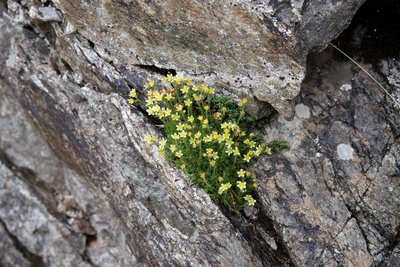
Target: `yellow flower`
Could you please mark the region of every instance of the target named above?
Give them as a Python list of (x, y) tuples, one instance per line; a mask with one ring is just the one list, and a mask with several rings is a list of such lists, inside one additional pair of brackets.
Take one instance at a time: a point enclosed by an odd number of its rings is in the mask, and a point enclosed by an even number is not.
[(190, 138), (189, 142), (192, 146), (194, 148), (197, 146), (196, 143), (197, 140), (193, 138)]
[(246, 188), (246, 182), (242, 181), (237, 181), (237, 187), (243, 192)]
[(137, 98), (137, 93), (135, 89), (132, 89), (130, 92), (129, 96), (132, 98)]
[(216, 163), (216, 161), (214, 160), (212, 160), (208, 163), (210, 163), (210, 166), (214, 167)]
[(246, 99), (245, 97), (238, 105), (239, 107), (243, 107), (248, 101), (247, 97)]
[(188, 122), (193, 123), (194, 121), (194, 117), (193, 116), (189, 116), (188, 118)]
[(162, 139), (159, 143), (159, 148), (163, 150), (164, 150), (165, 146), (167, 142), (165, 139)]
[(167, 117), (171, 116), (171, 110), (168, 108), (167, 107), (164, 111), (164, 116)]
[(186, 138), (187, 136), (187, 132), (185, 131), (181, 131), (179, 134), (180, 137), (182, 138)]
[(204, 110), (208, 111), (210, 108), (208, 105), (205, 105), (204, 108)]
[(247, 153), (244, 157), (244, 161), (249, 162), (251, 159), (250, 153)]
[(176, 113), (172, 115), (172, 120), (177, 121), (181, 118), (180, 117), (179, 114)]
[(229, 183), (225, 183), (221, 184), (221, 185), (218, 192), (220, 195), (222, 194), (232, 186), (231, 183), (227, 182)]
[(189, 99), (188, 99), (184, 101), (185, 105), (188, 107), (190, 107), (192, 105), (192, 101)]
[(185, 125), (183, 123), (179, 123), (176, 127), (176, 128), (178, 131), (182, 131), (184, 129)]
[(202, 100), (203, 96), (204, 95), (199, 94), (201, 95), (194, 94), (193, 97), (196, 102), (198, 102)]
[(271, 148), (270, 147), (266, 147), (265, 149), (265, 153), (268, 155), (271, 155)]
[(152, 145), (151, 144), (155, 141), (153, 140), (157, 138), (152, 136), (149, 136), (145, 137), (145, 140), (148, 145)]
[(181, 158), (183, 155), (183, 153), (179, 150), (174, 154), (179, 158)]
[(231, 148), (230, 146), (225, 150), (227, 151), (225, 151), (228, 156), (232, 154), (233, 152), (232, 146)]
[(175, 133), (171, 135), (172, 139), (177, 140), (179, 139), (179, 134)]
[(163, 99), (163, 94), (164, 93), (160, 92), (157, 91), (155, 95), (155, 99), (159, 102), (161, 102)]
[(176, 152), (177, 147), (176, 149), (176, 145), (172, 145), (171, 144), (170, 149), (173, 154), (175, 150)]
[(256, 149), (257, 156), (259, 156), (263, 151), (263, 147), (260, 145), (258, 145)]
[(177, 110), (178, 111), (182, 111), (183, 109), (183, 105), (181, 104), (176, 104), (175, 106)]
[(212, 156), (214, 160), (220, 159), (219, 158), (218, 153), (216, 152), (214, 152), (214, 154)]
[(254, 148), (256, 144), (256, 142), (252, 141), (250, 141), (248, 145), (249, 145), (250, 148)]
[(202, 179), (205, 179), (205, 173), (204, 172), (200, 172), (199, 175)]
[(222, 182), (223, 181), (223, 177), (221, 176), (219, 176), (218, 179), (219, 182)]
[(203, 120), (203, 116), (199, 115), (201, 116), (198, 116), (198, 120), (201, 122)]
[(147, 83), (146, 83), (144, 87), (147, 89), (147, 88), (154, 87), (154, 80), (151, 80)]
[(243, 198), (248, 202), (248, 205), (253, 206), (254, 206), (254, 205), (256, 202), (251, 195), (247, 195)]
[(242, 169), (240, 169), (237, 173), (239, 177), (245, 177), (246, 172)]
[(182, 93), (187, 94), (189, 90), (189, 87), (185, 85), (185, 86), (182, 87), (181, 90)]
[(195, 134), (195, 138), (199, 139), (201, 136), (201, 132), (199, 131)]
[(172, 94), (171, 93), (167, 93), (169, 94), (166, 94), (165, 98), (169, 101), (170, 101), (174, 98)]
[(186, 167), (186, 165), (185, 164), (181, 164), (180, 167), (181, 169), (185, 169)]
[(240, 156), (240, 153), (238, 147), (235, 147), (233, 154), (234, 152), (234, 156)]
[(157, 113), (161, 110), (160, 106), (156, 105), (152, 107), (154, 112)]
[(226, 140), (226, 142), (225, 142), (228, 147), (232, 146), (234, 143), (232, 139), (227, 139), (230, 137), (226, 138), (225, 134), (224, 137)]
[(135, 102), (136, 101), (132, 98), (131, 97), (128, 101), (129, 104), (134, 104)]
[(154, 100), (152, 98), (148, 98), (146, 101), (146, 107), (149, 107), (154, 104)]
[(179, 84), (182, 80), (181, 77), (177, 76), (175, 76), (174, 79), (175, 82)]
[(225, 122), (221, 124), (221, 128), (224, 129), (225, 129), (229, 128), (229, 124), (226, 122)]
[(203, 84), (201, 85), (203, 92), (208, 93), (209, 89), (207, 85), (205, 84)]
[(167, 74), (166, 81), (168, 82), (172, 82), (174, 78), (175, 77), (171, 74)]
[(208, 135), (204, 137), (203, 136), (203, 140), (206, 142), (212, 142), (213, 140), (213, 139), (212, 135)]

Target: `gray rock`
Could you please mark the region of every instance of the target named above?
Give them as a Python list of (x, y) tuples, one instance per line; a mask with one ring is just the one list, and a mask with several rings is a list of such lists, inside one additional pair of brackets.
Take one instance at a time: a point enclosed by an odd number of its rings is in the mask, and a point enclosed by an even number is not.
[(40, 7), (38, 8), (34, 6), (32, 6), (29, 11), (29, 15), (32, 20), (37, 20), (45, 22), (60, 22), (62, 21), (62, 17), (58, 11), (53, 7)]
[(17, 248), (19, 244), (15, 241), (17, 239), (13, 236), (10, 236), (3, 224), (0, 224), (0, 247), (1, 251), (0, 264), (3, 266), (15, 266), (26, 267), (30, 266), (30, 262), (26, 259), (21, 251), (21, 247)]
[[(310, 50), (322, 48), (344, 28), (363, 1), (235, 1), (188, 1), (184, 7), (169, 1), (58, 1), (8, 1), (8, 6), (0, 4), (0, 162), (0, 232), (1, 264), (8, 266), (48, 265), (93, 266), (367, 266), (396, 262), (398, 257), (400, 190), (398, 184), (400, 155), (398, 139), (400, 128), (398, 112), (380, 90), (349, 63), (334, 60), (328, 52), (310, 59), (309, 77), (304, 82), (301, 95), (297, 96), (305, 71), (305, 59)], [(187, 75), (198, 81), (205, 81), (237, 99), (248, 96), (253, 100), (249, 107), (253, 114), (267, 114), (270, 107), (259, 103), (266, 100), (286, 118), (293, 114), (292, 105), (286, 101), (293, 99), (297, 115), (291, 122), (275, 114), (266, 128), (265, 141), (280, 139), (290, 142), (290, 149), (260, 160), (255, 167), (259, 186), (256, 212), (247, 210), (244, 216), (219, 207), (200, 189), (194, 187), (183, 174), (158, 154), (157, 150), (145, 146), (143, 140), (149, 134), (161, 136), (160, 131), (139, 108), (130, 107), (126, 100), (130, 88), (135, 87), (142, 96), (144, 82), (150, 78), (159, 79), (169, 71)], [(341, 143), (351, 147), (352, 157), (342, 155)], [(396, 69), (387, 63), (387, 76), (396, 78)], [(339, 90), (343, 84), (352, 84), (352, 90)]]
[[(80, 1), (58, 0), (54, 3), (64, 14), (70, 23), (86, 38), (95, 43), (98, 50), (108, 51), (113, 57), (113, 62), (122, 66), (154, 67), (166, 70), (172, 69), (179, 73), (228, 88), (236, 94), (268, 102), (284, 116), (291, 117), (293, 112), (286, 100), (294, 98), (299, 92), (301, 83), (304, 77), (306, 56), (309, 49), (316, 46), (324, 46), (346, 27), (357, 9), (364, 1), (337, 1), (333, 4), (327, 2), (309, 1), (305, 4), (301, 1), (268, 1), (264, 3), (253, 1), (188, 1), (183, 5), (175, 2), (155, 1), (146, 2), (134, 1), (120, 1), (80, 4)], [(91, 15), (95, 9), (97, 16)], [(259, 113), (252, 109), (255, 116)], [(318, 17), (313, 16), (318, 13)]]
[[(279, 233), (282, 237), (295, 264), (299, 266), (371, 266), (388, 263), (393, 264), (397, 256), (393, 244), (399, 243), (400, 209), (400, 189), (398, 185), (399, 171), (399, 146), (395, 130), (391, 131), (387, 124), (400, 122), (396, 116), (396, 122), (392, 122), (397, 111), (392, 102), (383, 95), (375, 84), (360, 72), (343, 65), (352, 64), (334, 61), (328, 51), (311, 58), (310, 74), (303, 88), (303, 94), (295, 100), (314, 110), (319, 107), (319, 114), (306, 120), (296, 117), (291, 122), (278, 117), (273, 119), (271, 124), (267, 126), (265, 140), (276, 139), (288, 140), (291, 149), (257, 163), (261, 200), (263, 207), (260, 212), (264, 211), (271, 217)], [(346, 91), (338, 90), (338, 84), (353, 83), (353, 98)]]
[[(110, 65), (103, 65), (103, 71), (108, 71), (108, 76), (93, 77), (93, 84), (77, 85), (69, 67), (54, 70), (47, 51), (41, 50), (41, 36), (27, 38), (21, 27), (8, 20), (2, 22), (1, 29), (7, 37), (1, 45), (1, 94), (0, 115), (2, 169), (0, 176), (0, 218), (10, 233), (23, 243), (28, 251), (43, 261), (45, 265), (56, 266), (60, 264), (60, 258), (67, 266), (116, 266), (189, 265), (262, 266), (261, 255), (252, 253), (251, 244), (238, 234), (229, 221), (203, 191), (194, 187), (181, 172), (175, 169), (155, 151), (148, 149), (142, 140), (150, 133), (158, 134), (156, 127), (148, 123), (143, 115), (137, 110), (132, 113), (126, 99), (115, 93), (94, 91), (93, 86), (105, 85), (104, 90), (112, 88), (108, 82), (117, 82), (122, 75)], [(74, 36), (77, 66), (89, 60), (101, 66), (102, 62), (94, 52), (85, 50)], [(12, 74), (23, 67), (24, 74)], [(121, 90), (129, 88), (123, 79)], [(272, 260), (279, 257), (271, 252)], [(25, 60), (28, 52), (30, 60)], [(56, 71), (66, 71), (62, 75)]]

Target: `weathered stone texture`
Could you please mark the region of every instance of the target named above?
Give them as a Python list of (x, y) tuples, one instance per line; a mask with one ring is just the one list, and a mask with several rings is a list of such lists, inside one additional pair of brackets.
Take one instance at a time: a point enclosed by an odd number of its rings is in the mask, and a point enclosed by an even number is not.
[[(106, 54), (111, 54), (113, 63), (124, 66), (153, 66), (164, 69), (169, 69), (229, 88), (236, 95), (249, 97), (268, 102), (283, 115), (289, 118), (292, 114), (292, 109), (286, 101), (293, 98), (298, 94), (305, 71), (305, 62), (308, 51), (314, 47), (324, 47), (347, 26), (356, 10), (366, 0), (350, 1), (336, 1), (332, 3), (328, 1), (242, 1), (116, 1), (94, 1), (86, 2), (66, 0), (54, 1), (74, 29), (94, 43)], [(263, 116), (260, 102), (258, 110), (251, 109), (254, 116)]]
[[(400, 144), (398, 140), (399, 134), (389, 125), (400, 125), (399, 116), (395, 118), (391, 115), (399, 112), (392, 101), (361, 71), (355, 68), (349, 63), (334, 61), (329, 50), (310, 59), (310, 75), (306, 78), (301, 96), (295, 99), (297, 103), (309, 109), (310, 115), (305, 117), (301, 111), (291, 122), (279, 117), (275, 118), (267, 128), (266, 141), (270, 138), (287, 139), (292, 147), (283, 153), (261, 161), (255, 166), (260, 177), (265, 177), (260, 183), (260, 196), (264, 205), (264, 210), (273, 220), (285, 243), (288, 244), (292, 259), (298, 266), (375, 266), (396, 256), (394, 245), (399, 244), (400, 208), (400, 189), (399, 185), (400, 169)], [(336, 148), (341, 145), (345, 145), (354, 151), (351, 157), (341, 157)], [(339, 90), (344, 84), (351, 84), (351, 90)]]
[[(296, 97), (305, 72), (305, 58), (309, 50), (322, 48), (343, 29), (362, 1), (77, 1), (33, 1), (0, 1), (0, 198), (0, 264), (7, 266), (183, 266), (368, 266), (382, 264), (393, 266), (399, 259), (400, 199), (400, 156), (398, 111), (379, 89), (349, 63), (335, 61), (328, 51), (313, 58), (301, 94)], [(249, 95), (269, 102), (287, 117), (292, 113), (285, 100), (294, 98), (296, 116), (290, 121), (275, 114), (266, 128), (265, 140), (277, 139), (288, 140), (291, 149), (261, 160), (253, 169), (258, 173), (258, 211), (248, 210), (240, 214), (217, 207), (202, 190), (194, 187), (183, 174), (160, 156), (156, 150), (144, 146), (143, 138), (149, 134), (161, 135), (161, 129), (138, 108), (131, 108), (125, 100), (131, 87), (143, 90), (142, 85), (150, 77), (158, 79), (169, 71), (188, 75), (196, 80), (207, 81), (238, 97)], [(396, 86), (397, 64), (391, 61), (383, 61), (382, 67), (391, 84)], [(261, 107), (253, 104), (254, 115)]]
[[(79, 87), (71, 70), (56, 68), (58, 62), (52, 62), (54, 55), (37, 31), (15, 25), (7, 18), (2, 18), (2, 31), (7, 38), (2, 46), (1, 93), (1, 134), (1, 157), (2, 161), (0, 219), (7, 231), (48, 266), (57, 266), (62, 258), (65, 266), (129, 266), (180, 265), (233, 266), (262, 265), (260, 256), (252, 253), (251, 247), (241, 236), (202, 190), (193, 187), (182, 173), (176, 170), (167, 162), (145, 146), (143, 139), (149, 132), (156, 133), (156, 129), (137, 111), (132, 112), (125, 98), (109, 91), (113, 82), (100, 74), (89, 84)], [(94, 51), (89, 52), (80, 46), (71, 43), (76, 52), (76, 65), (83, 64), (87, 60), (99, 60)], [(122, 75), (108, 64), (107, 71)], [(102, 88), (105, 92), (100, 92), (95, 88)], [(40, 138), (34, 131), (40, 132)]]

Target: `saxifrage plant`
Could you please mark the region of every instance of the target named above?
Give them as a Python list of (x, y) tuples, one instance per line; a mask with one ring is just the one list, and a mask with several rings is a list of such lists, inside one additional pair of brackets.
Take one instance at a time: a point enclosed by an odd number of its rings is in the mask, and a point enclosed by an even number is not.
[[(161, 120), (164, 125), (165, 138), (159, 140), (154, 136), (146, 136), (146, 143), (150, 146), (157, 146), (161, 155), (174, 162), (177, 167), (183, 170), (196, 185), (204, 189), (212, 199), (222, 202), (236, 209), (255, 205), (256, 201), (252, 195), (256, 187), (255, 174), (248, 169), (258, 156), (271, 153), (271, 148), (260, 142), (261, 138), (249, 130), (254, 126), (255, 120), (244, 112), (244, 107), (248, 100), (246, 98), (237, 104), (229, 98), (215, 94), (215, 89), (205, 84), (196, 84), (190, 79), (169, 75), (162, 80), (162, 84), (158, 85), (152, 80), (145, 85), (147, 92), (146, 108), (148, 114)], [(133, 89), (130, 94), (129, 104), (135, 104), (138, 99), (136, 90)]]

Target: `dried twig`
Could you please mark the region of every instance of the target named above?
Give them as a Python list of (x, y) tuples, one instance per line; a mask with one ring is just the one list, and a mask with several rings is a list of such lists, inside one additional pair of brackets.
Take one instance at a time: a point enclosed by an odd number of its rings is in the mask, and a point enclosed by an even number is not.
[(399, 101), (397, 101), (395, 97), (390, 94), (387, 89), (372, 76), (366, 69), (354, 60), (348, 55), (346, 53), (336, 46), (334, 44), (330, 43), (330, 45), (342, 54), (347, 58), (353, 63), (357, 66), (374, 81), (394, 102), (396, 106), (397, 105), (400, 109), (400, 105)]

